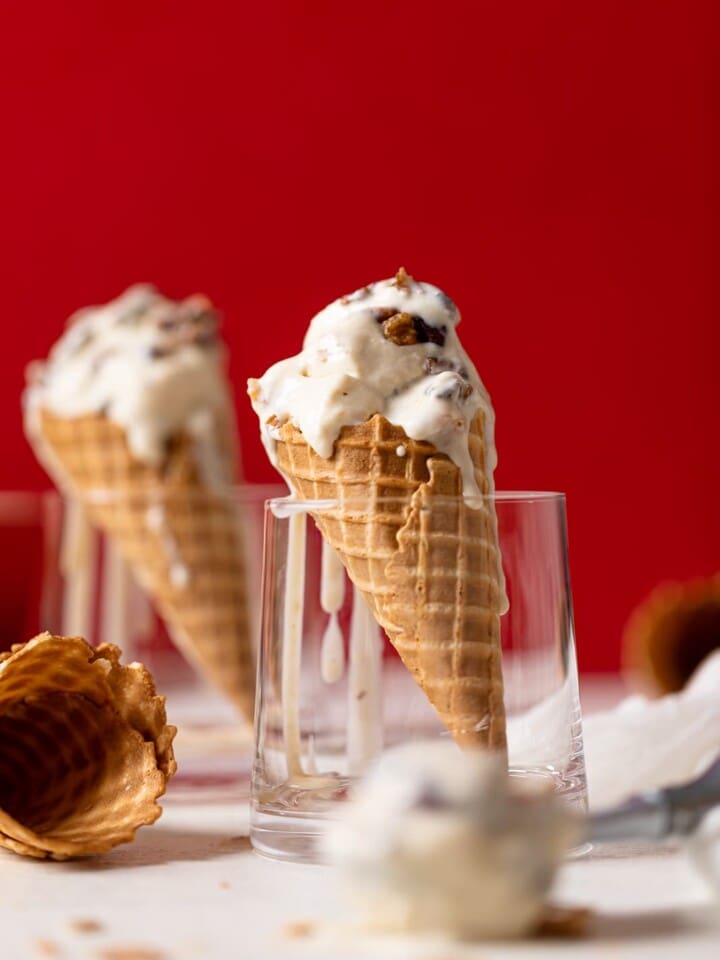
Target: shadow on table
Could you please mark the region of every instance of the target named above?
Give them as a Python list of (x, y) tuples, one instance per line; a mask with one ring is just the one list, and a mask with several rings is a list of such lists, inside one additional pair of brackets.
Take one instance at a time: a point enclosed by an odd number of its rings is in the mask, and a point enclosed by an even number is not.
[(114, 851), (98, 857), (66, 862), (57, 866), (71, 872), (118, 870), (173, 863), (211, 860), (252, 851), (248, 836), (233, 836), (226, 833), (206, 831), (190, 831), (166, 827), (159, 829), (140, 829), (134, 843), (118, 847)]

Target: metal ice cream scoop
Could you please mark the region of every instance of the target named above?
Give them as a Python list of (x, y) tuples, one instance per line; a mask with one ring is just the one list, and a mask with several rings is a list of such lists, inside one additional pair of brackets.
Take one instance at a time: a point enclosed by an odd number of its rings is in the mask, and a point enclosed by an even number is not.
[(720, 806), (720, 757), (699, 778), (681, 786), (655, 790), (639, 794), (620, 806), (590, 817), (587, 839), (593, 843), (641, 840), (659, 841), (673, 837), (689, 837), (695, 832), (706, 815), (714, 808)]

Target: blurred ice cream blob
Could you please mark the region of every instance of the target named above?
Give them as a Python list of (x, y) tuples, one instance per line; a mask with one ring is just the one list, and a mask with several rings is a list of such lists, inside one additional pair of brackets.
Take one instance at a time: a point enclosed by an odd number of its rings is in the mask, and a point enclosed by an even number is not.
[(340, 821), (332, 825), (324, 840), (325, 853), (344, 873), (368, 928), (385, 932), (438, 933), (464, 939), (515, 937), (535, 933), (541, 925), (547, 910), (547, 898), (558, 867), (578, 833), (578, 825), (546, 789), (509, 777), (504, 762), (486, 751), (474, 750), (462, 752), (452, 742), (420, 742), (388, 751), (349, 802)]

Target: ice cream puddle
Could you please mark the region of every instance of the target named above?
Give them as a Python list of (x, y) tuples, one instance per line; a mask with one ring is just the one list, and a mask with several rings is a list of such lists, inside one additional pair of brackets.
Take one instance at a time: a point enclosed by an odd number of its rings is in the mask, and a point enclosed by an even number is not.
[(461, 752), (452, 742), (419, 742), (387, 751), (364, 781), (355, 788), (338, 821), (330, 825), (323, 840), (324, 854), (341, 870), (364, 922), (372, 931), (444, 934), (454, 938), (471, 939), (521, 936), (533, 932), (542, 920), (555, 873), (580, 829), (549, 791), (532, 791), (528, 784), (510, 779), (501, 760), (484, 751)]
[(475, 368), (459, 342), (455, 329), (461, 318), (456, 306), (438, 287), (411, 279), (402, 268), (395, 278), (374, 283), (335, 301), (312, 319), (300, 354), (273, 365), (260, 379), (249, 381), (249, 393), (260, 420), (263, 442), (272, 461), (276, 464), (275, 443), (280, 426), (289, 421), (299, 428), (310, 446), (322, 457), (330, 457), (342, 426), (362, 423), (377, 412), (404, 429), (409, 438), (428, 441), (452, 459), (461, 470), (465, 496), (480, 496), (467, 441), (471, 423), (477, 412), (483, 412), (488, 456), (487, 472), (490, 485), (496, 459), (494, 443), (494, 417), (490, 400)]

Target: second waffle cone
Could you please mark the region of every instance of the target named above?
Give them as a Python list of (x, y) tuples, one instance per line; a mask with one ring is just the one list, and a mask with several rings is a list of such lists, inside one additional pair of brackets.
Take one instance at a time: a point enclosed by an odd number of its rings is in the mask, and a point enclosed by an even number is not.
[[(171, 441), (163, 465), (146, 464), (131, 456), (124, 429), (100, 414), (66, 419), (41, 411), (39, 425), (42, 442), (41, 459), (61, 487), (79, 498), (93, 523), (114, 540), (139, 581), (148, 592), (165, 619), (176, 643), (207, 678), (233, 701), (248, 720), (252, 721), (254, 700), (254, 671), (246, 591), (246, 574), (242, 540), (235, 508), (229, 495), (209, 488), (201, 476), (191, 437), (182, 434)], [(230, 434), (218, 426), (220, 457), (231, 457), (221, 440)], [(185, 576), (180, 583), (173, 575), (173, 561), (177, 559)], [(153, 530), (152, 510), (159, 522)]]
[[(469, 505), (463, 497), (460, 469), (430, 443), (409, 439), (403, 430), (377, 414), (364, 423), (343, 428), (330, 458), (318, 456), (298, 429), (288, 422), (280, 428), (276, 448), (278, 465), (298, 497), (337, 501), (337, 506), (314, 515), (324, 539), (332, 545), (405, 664), (456, 741), (462, 745), (506, 747), (500, 640), (500, 618), (504, 597), (494, 512), (485, 500)], [(477, 415), (468, 438), (477, 483), (482, 495), (490, 491), (482, 415)]]

